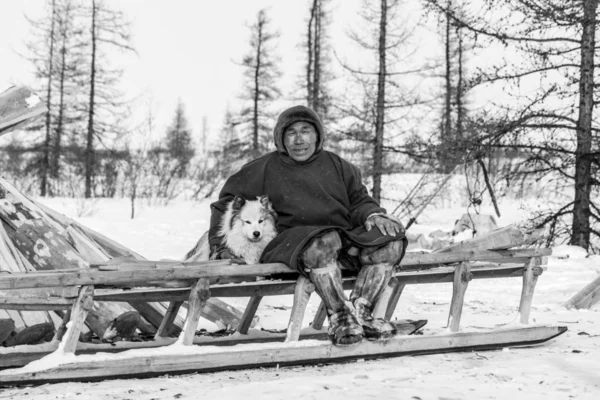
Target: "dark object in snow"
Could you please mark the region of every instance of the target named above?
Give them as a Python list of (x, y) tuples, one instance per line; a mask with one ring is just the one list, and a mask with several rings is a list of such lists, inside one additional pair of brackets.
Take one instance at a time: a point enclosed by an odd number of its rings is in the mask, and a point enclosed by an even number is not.
[(53, 323), (46, 322), (30, 326), (17, 333), (17, 334), (5, 340), (5, 345), (8, 347), (23, 345), (35, 344), (52, 340), (55, 332), (55, 328)]
[(209, 332), (205, 329), (201, 329), (198, 331), (196, 331), (195, 335), (198, 336), (211, 337), (215, 338), (218, 337), (224, 337), (229, 336), (235, 333), (236, 331), (232, 329), (221, 329), (213, 332)]
[(112, 342), (122, 340), (126, 340), (131, 341), (138, 338), (136, 332), (141, 320), (141, 315), (136, 311), (129, 311), (120, 315), (114, 319), (106, 330), (102, 338), (102, 341), (107, 342)]
[(571, 353), (582, 353), (582, 351), (580, 350), (575, 349), (571, 351), (573, 352)]
[(13, 333), (15, 326), (15, 322), (11, 319), (0, 319), (0, 345)]

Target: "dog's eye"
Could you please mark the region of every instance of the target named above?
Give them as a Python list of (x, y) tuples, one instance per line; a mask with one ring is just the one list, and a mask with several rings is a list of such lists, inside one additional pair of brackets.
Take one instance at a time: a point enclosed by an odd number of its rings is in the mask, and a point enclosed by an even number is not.
[(265, 221), (261, 219), (261, 220), (258, 221), (259, 224), (261, 224)]
[(252, 222), (248, 221), (243, 221), (247, 224), (250, 224)]

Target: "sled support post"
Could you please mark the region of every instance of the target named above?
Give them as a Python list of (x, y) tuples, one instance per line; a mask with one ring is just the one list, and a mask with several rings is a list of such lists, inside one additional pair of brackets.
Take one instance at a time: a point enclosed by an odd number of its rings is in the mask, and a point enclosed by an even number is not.
[(519, 307), (520, 323), (524, 324), (528, 324), (534, 291), (538, 277), (544, 271), (540, 268), (541, 260), (539, 257), (532, 257), (527, 263), (523, 272), (523, 284)]
[(170, 334), (171, 328), (180, 308), (183, 303), (182, 301), (171, 301), (158, 329), (153, 339), (157, 339), (166, 337)]
[(309, 279), (301, 275), (298, 279), (295, 287), (293, 305), (289, 322), (286, 334), (286, 342), (299, 340), (300, 333), (306, 307), (310, 298), (311, 293), (314, 292), (315, 288), (314, 284), (309, 281)]
[[(80, 333), (84, 325), (88, 312), (93, 308), (93, 292), (94, 290), (92, 285), (82, 285), (77, 298), (73, 305), (72, 311), (70, 313), (72, 326), (67, 330), (66, 334), (61, 343), (63, 346), (64, 353), (74, 353), (78, 342)], [(68, 312), (65, 318), (70, 314)]]
[(209, 285), (209, 278), (200, 278), (191, 289), (188, 304), (188, 311), (184, 328), (181, 333), (178, 342), (187, 346), (192, 345), (195, 335), (197, 325), (200, 317), (200, 313), (206, 302), (210, 296)]
[(61, 322), (57, 329), (54, 337), (53, 340), (60, 341), (61, 341), (67, 329), (66, 325), (70, 320), (71, 314), (71, 310), (67, 310), (64, 314)]
[(393, 289), (388, 302), (384, 317), (385, 320), (390, 321), (394, 313), (398, 303), (401, 295), (406, 285), (402, 283), (398, 283)]
[(392, 277), (374, 307), (373, 312), (373, 317), (378, 318), (384, 318), (387, 310), (388, 305), (392, 295), (395, 288), (398, 284), (398, 280), (394, 277)]
[(453, 287), (453, 291), (448, 321), (448, 327), (451, 332), (457, 332), (459, 331), (461, 315), (464, 302), (464, 298), (469, 282), (472, 278), (472, 275), (470, 271), (470, 265), (466, 262), (462, 262), (456, 268), (454, 274)]
[(247, 334), (252, 322), (255, 315), (258, 307), (263, 297), (264, 296), (252, 296), (249, 301), (240, 322), (238, 326), (237, 331), (242, 334)]
[(323, 301), (321, 301), (313, 320), (313, 321), (311, 325), (313, 329), (317, 330), (321, 330), (323, 326), (325, 320), (327, 316), (327, 313), (325, 305)]

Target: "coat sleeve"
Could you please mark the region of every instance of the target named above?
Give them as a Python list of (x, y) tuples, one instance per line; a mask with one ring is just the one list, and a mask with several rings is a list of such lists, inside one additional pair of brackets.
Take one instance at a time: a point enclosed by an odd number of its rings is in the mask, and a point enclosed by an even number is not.
[(342, 168), (347, 192), (350, 203), (350, 214), (351, 222), (354, 227), (359, 226), (364, 224), (368, 216), (374, 213), (386, 213), (386, 210), (380, 206), (378, 202), (372, 197), (368, 193), (366, 186), (362, 182), (362, 177), (359, 169), (354, 165), (342, 159)]

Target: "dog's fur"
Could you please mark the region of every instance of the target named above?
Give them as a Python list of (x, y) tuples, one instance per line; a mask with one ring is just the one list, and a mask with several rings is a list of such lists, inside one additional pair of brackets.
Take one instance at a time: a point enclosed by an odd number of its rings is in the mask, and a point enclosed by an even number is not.
[(452, 232), (452, 236), (454, 236), (461, 232), (468, 230), (472, 230), (475, 237), (484, 233), (489, 232), (498, 228), (498, 225), (495, 218), (493, 216), (485, 214), (463, 214), (460, 219), (456, 220), (454, 228)]
[[(257, 264), (265, 247), (277, 234), (276, 226), (277, 216), (267, 196), (261, 196), (254, 200), (247, 200), (240, 196), (236, 196), (227, 206), (226, 211), (222, 218), (218, 235), (222, 238), (222, 245), (226, 247), (233, 257), (242, 259), (249, 264)], [(211, 258), (208, 240), (208, 232), (205, 232), (192, 250), (187, 253), (184, 261), (198, 261), (207, 260)]]

